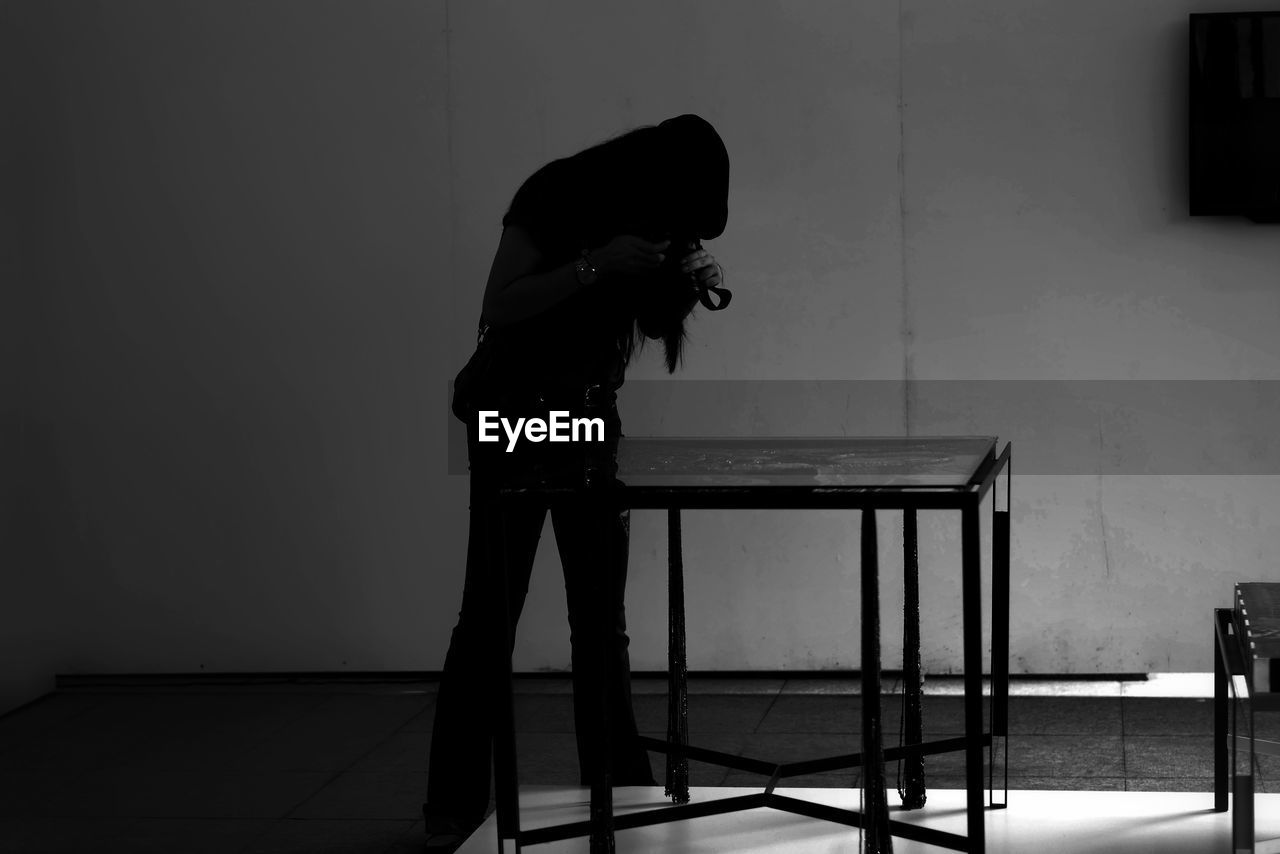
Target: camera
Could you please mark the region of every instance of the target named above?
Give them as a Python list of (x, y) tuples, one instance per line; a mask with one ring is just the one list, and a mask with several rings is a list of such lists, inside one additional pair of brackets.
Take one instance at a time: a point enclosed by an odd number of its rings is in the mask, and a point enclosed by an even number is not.
[(680, 273), (680, 265), (684, 258), (702, 248), (700, 241), (697, 237), (682, 236), (675, 234), (668, 234), (662, 239), (671, 241), (665, 252), (661, 270), (689, 278), (688, 274)]

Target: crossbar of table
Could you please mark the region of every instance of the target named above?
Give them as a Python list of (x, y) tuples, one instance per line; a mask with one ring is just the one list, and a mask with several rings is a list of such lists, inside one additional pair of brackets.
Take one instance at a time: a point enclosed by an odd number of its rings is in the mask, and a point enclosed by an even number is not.
[[(663, 740), (645, 736), (638, 736), (636, 742), (650, 751), (671, 755), (677, 752), (689, 758), (706, 763), (762, 775), (778, 774), (780, 778), (840, 770), (862, 766), (864, 753), (850, 753), (815, 759), (778, 763), (687, 745), (678, 748)], [(939, 739), (912, 745), (901, 745), (883, 748), (883, 758), (887, 762), (914, 756), (936, 755), (964, 749), (967, 743), (966, 737), (955, 737), (947, 739)], [(983, 746), (991, 745), (993, 733), (983, 733), (980, 737)]]

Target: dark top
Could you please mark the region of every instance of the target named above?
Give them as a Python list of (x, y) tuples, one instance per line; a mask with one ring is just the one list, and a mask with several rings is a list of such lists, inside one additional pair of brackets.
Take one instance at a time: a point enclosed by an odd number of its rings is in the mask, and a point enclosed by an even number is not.
[(655, 242), (672, 237), (666, 264), (640, 282), (603, 282), (581, 289), (544, 312), (495, 332), (503, 339), (505, 377), (525, 388), (602, 384), (615, 391), (622, 384), (626, 360), (623, 342), (630, 343), (636, 325), (646, 337), (663, 340), (669, 371), (675, 369), (684, 320), (699, 297), (693, 281), (679, 270), (679, 260), (690, 243), (722, 234), (727, 219), (728, 157), (722, 140), (711, 125), (699, 116), (684, 114), (541, 167), (520, 186), (501, 225), (520, 227), (529, 233), (543, 255), (542, 273), (576, 260), (584, 249), (598, 247), (619, 234), (633, 234)]
[[(494, 331), (501, 341), (504, 374), (510, 382), (528, 388), (570, 388), (599, 383), (615, 391), (623, 382), (625, 365), (618, 338), (629, 331), (634, 317), (624, 297), (626, 290), (600, 280), (595, 286), (585, 286), (541, 313)], [(554, 162), (529, 178), (520, 188), (502, 222), (503, 227), (519, 226), (530, 235), (543, 257), (543, 264), (531, 273), (544, 273), (580, 258), (582, 250), (603, 242), (604, 238), (573, 207), (573, 198), (578, 195)], [(558, 189), (554, 193), (544, 191), (548, 181)]]

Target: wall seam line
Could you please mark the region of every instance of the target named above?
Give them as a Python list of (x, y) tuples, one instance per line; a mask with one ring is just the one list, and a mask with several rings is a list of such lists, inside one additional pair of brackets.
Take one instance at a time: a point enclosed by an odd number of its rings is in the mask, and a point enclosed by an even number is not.
[(898, 32), (898, 91), (897, 106), (899, 131), (898, 150), (899, 231), (902, 320), (901, 332), (903, 344), (903, 429), (905, 435), (911, 436), (911, 385), (913, 378), (913, 357), (912, 346), (913, 334), (909, 283), (906, 220), (905, 135), (905, 85), (904, 81), (905, 49), (903, 0), (898, 0), (897, 28)]
[[(458, 214), (456, 168), (454, 149), (455, 118), (454, 113), (454, 93), (452, 85), (452, 34), (450, 8), (450, 0), (444, 0), (445, 80), (445, 134), (448, 186), (450, 231), (449, 240), (449, 280), (452, 284), (449, 289), (456, 303), (469, 290), (457, 286), (458, 278), (458, 237), (460, 226)], [(460, 312), (455, 309), (454, 316), (459, 318)]]

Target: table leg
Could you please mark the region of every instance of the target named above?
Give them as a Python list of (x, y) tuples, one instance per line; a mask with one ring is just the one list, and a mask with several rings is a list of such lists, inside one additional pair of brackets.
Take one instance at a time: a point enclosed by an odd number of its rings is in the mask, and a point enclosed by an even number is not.
[(962, 508), (962, 585), (964, 694), (966, 793), (968, 852), (981, 852), (985, 850), (985, 831), (982, 734), (983, 730), (982, 635), (979, 508), (976, 502)]
[(865, 845), (866, 854), (879, 854), (892, 851), (882, 750), (880, 695), (880, 647), (878, 555), (875, 510), (865, 508), (862, 512), (861, 538), (862, 682), (862, 718), (864, 811), (862, 816)]
[[(1008, 792), (1007, 788), (1009, 676), (1010, 602), (1010, 556), (1011, 534), (1010, 511), (1008, 507), (1003, 511), (993, 510), (992, 581), (992, 693), (991, 701), (992, 741), (989, 753), (990, 765), (988, 788), (992, 806), (1007, 806)], [(994, 775), (997, 745), (1001, 746), (1004, 772), (1002, 776), (1003, 803), (994, 803)]]
[(1251, 773), (1234, 776), (1232, 816), (1233, 851), (1237, 854), (1252, 854), (1255, 850), (1253, 805), (1254, 807), (1254, 781)]
[(666, 756), (665, 792), (674, 803), (682, 804), (690, 802), (688, 760), (681, 750), (688, 745), (687, 702), (687, 668), (682, 553), (682, 538), (680, 512), (678, 508), (668, 509), (669, 615), (668, 663), (669, 698), (667, 739), (669, 747), (675, 749)]
[(1225, 628), (1223, 616), (1224, 609), (1215, 609), (1213, 630), (1214, 676), (1214, 721), (1213, 744), (1214, 786), (1214, 810), (1220, 812), (1228, 810), (1228, 769), (1229, 765), (1228, 738), (1228, 703), (1229, 679), (1225, 659), (1227, 652), (1223, 647), (1223, 633)]
[[(1255, 826), (1254, 805), (1255, 783), (1254, 775), (1255, 761), (1255, 741), (1256, 737), (1253, 698), (1251, 694), (1244, 705), (1243, 713), (1245, 736), (1248, 746), (1247, 754), (1243, 757), (1245, 764), (1242, 774), (1239, 764), (1234, 769), (1234, 780), (1232, 809), (1233, 825), (1233, 848), (1236, 854), (1252, 854), (1255, 850)], [(1237, 744), (1239, 739), (1239, 730), (1236, 734)]]
[(496, 545), (501, 568), (501, 586), (496, 592), (499, 601), (493, 611), (500, 624), (497, 631), (502, 643), (498, 647), (498, 660), (495, 672), (498, 683), (496, 692), (498, 700), (497, 719), (494, 743), (494, 751), (498, 848), (500, 854), (518, 854), (520, 850), (520, 830), (512, 674), (512, 641), (508, 571), (506, 549), (506, 514), (500, 507), (493, 510), (497, 515), (499, 536)]
[[(904, 584), (903, 699), (903, 742), (907, 744), (923, 743), (922, 699), (923, 679), (921, 665), (919, 563), (918, 558), (917, 513), (915, 509), (909, 508), (903, 511)], [(926, 804), (926, 791), (923, 754), (910, 754), (901, 760), (902, 767), (899, 791), (905, 809), (920, 809)]]

